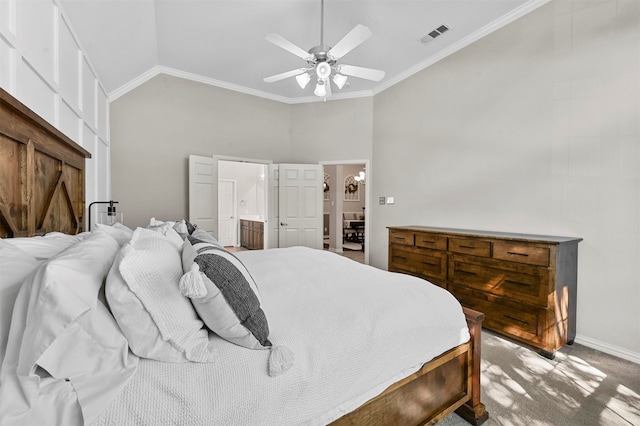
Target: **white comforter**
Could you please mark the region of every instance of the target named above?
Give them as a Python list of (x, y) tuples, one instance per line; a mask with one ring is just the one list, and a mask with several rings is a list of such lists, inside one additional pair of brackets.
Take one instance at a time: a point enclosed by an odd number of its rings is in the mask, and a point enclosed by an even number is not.
[(356, 408), (394, 382), (411, 374), (432, 358), (468, 340), (469, 336), (461, 306), (447, 291), (414, 277), (390, 273), (357, 263), (329, 252), (296, 247), (238, 253), (259, 286), (265, 311), (271, 330), (270, 340), (276, 345), (286, 345), (294, 352), (295, 364), (287, 373), (277, 377), (269, 377), (265, 368), (269, 351), (251, 350), (234, 345), (214, 336), (212, 340), (219, 350), (219, 361), (208, 364), (193, 363), (171, 364), (141, 359), (137, 370), (124, 389), (95, 421), (93, 425), (158, 424), (193, 425), (254, 425), (325, 424)]

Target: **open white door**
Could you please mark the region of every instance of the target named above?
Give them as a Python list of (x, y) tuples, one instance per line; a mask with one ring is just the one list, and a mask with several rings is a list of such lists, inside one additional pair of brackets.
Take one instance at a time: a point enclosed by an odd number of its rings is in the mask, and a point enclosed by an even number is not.
[(319, 249), (323, 249), (323, 166), (318, 164), (279, 164), (278, 180), (279, 206), (279, 228), (278, 233), (279, 247), (304, 246)]
[(237, 246), (237, 237), (238, 231), (236, 209), (236, 181), (229, 179), (218, 179), (218, 230), (219, 234), (218, 241), (224, 246)]
[[(269, 172), (267, 196), (267, 223), (265, 223), (265, 238), (265, 248), (279, 248), (279, 168), (278, 164), (268, 164)], [(268, 234), (266, 231), (268, 228)]]
[(205, 231), (212, 232), (214, 236), (217, 236), (218, 216), (218, 207), (217, 203), (218, 185), (217, 160), (211, 157), (207, 157), (191, 155), (189, 157), (189, 221)]

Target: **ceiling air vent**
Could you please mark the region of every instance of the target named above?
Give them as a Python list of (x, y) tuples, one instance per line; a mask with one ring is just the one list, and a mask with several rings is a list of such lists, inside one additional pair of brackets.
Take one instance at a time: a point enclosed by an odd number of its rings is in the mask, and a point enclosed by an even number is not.
[(443, 34), (449, 30), (450, 29), (447, 25), (443, 24), (438, 27), (430, 32), (419, 40), (423, 43), (427, 43)]

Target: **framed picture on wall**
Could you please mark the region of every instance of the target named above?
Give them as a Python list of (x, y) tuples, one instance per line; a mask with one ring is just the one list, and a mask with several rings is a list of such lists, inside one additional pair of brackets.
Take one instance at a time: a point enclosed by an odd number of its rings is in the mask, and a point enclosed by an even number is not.
[(359, 194), (359, 183), (355, 179), (354, 175), (350, 175), (345, 178), (344, 183), (344, 196), (343, 201), (360, 201)]
[(330, 175), (326, 173), (324, 173), (323, 189), (324, 195), (324, 200), (329, 202), (330, 198)]

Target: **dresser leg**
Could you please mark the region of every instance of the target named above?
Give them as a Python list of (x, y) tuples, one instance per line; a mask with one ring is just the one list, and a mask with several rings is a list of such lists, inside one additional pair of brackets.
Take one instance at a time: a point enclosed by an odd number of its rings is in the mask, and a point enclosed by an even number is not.
[(538, 352), (540, 355), (550, 360), (553, 360), (555, 357), (555, 352), (551, 352), (541, 349)]
[(573, 345), (574, 344), (574, 340), (572, 339), (566, 342), (568, 343), (565, 344), (569, 345)]

